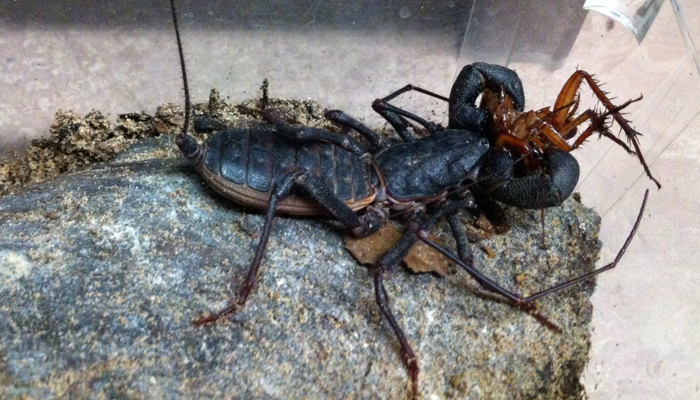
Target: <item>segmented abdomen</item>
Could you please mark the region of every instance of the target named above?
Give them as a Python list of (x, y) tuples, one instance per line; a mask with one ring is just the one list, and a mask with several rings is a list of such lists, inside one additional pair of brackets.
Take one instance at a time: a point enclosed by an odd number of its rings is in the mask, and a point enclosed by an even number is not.
[[(237, 129), (222, 132), (209, 139), (203, 165), (207, 181), (218, 191), (235, 201), (256, 208), (265, 209), (274, 180), (293, 172), (303, 169), (318, 176), (337, 196), (352, 207), (366, 199), (370, 196), (370, 174), (367, 164), (356, 155), (334, 145), (322, 142), (295, 144), (276, 136), (271, 131), (263, 129)], [(280, 210), (289, 214), (304, 215), (319, 215), (316, 210), (306, 210), (309, 206), (302, 194), (280, 204)], [(289, 209), (294, 202), (301, 202), (308, 205), (299, 204)]]

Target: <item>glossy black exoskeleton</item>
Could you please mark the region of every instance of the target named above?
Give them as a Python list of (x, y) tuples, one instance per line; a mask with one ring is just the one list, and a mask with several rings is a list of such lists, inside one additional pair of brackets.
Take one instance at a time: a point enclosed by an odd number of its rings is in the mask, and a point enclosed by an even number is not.
[[(539, 149), (528, 150), (517, 158), (508, 153), (491, 157), (495, 144), (489, 133), (492, 111), (472, 104), (487, 86), (503, 89), (520, 110), (524, 102), (521, 84), (514, 72), (504, 67), (482, 64), (467, 66), (456, 82), (450, 100), (450, 126), (446, 129), (388, 104), (389, 100), (408, 90), (414, 89), (442, 98), (421, 89), (407, 87), (374, 103), (374, 107), (394, 128), (402, 140), (395, 142), (382, 138), (370, 129), (341, 111), (326, 111), (327, 118), (360, 134), (366, 143), (362, 144), (349, 136), (314, 128), (293, 126), (286, 123), (271, 109), (263, 112), (272, 129), (232, 129), (213, 134), (207, 142), (200, 145), (188, 132), (191, 106), (175, 5), (171, 0), (185, 91), (185, 122), (176, 142), (184, 156), (193, 163), (204, 180), (220, 194), (231, 201), (266, 212), (265, 222), (250, 270), (236, 297), (224, 309), (195, 321), (196, 326), (211, 323), (243, 308), (254, 288), (274, 217), (278, 214), (332, 218), (340, 222), (355, 236), (365, 236), (375, 232), (388, 219), (401, 214), (409, 227), (402, 238), (371, 267), (377, 304), (399, 341), (412, 383), (413, 398), (418, 396), (418, 359), (391, 310), (383, 281), (385, 272), (401, 262), (417, 240), (422, 240), (444, 254), (467, 272), (485, 289), (503, 296), (517, 305), (522, 306), (538, 298), (587, 279), (616, 265), (632, 238), (641, 219), (644, 203), (634, 228), (614, 262), (592, 272), (525, 297), (501, 287), (473, 267), (466, 235), (454, 213), (476, 207), (470, 190), (483, 190), (499, 200), (522, 208), (539, 208), (560, 204), (572, 191), (578, 178), (578, 165), (568, 152), (546, 152), (543, 159), (546, 164), (533, 178), (515, 176), (514, 165)], [(443, 216), (448, 219), (458, 245), (458, 257), (431, 241), (426, 232)], [(419, 138), (410, 133), (408, 119), (415, 121), (429, 132), (429, 136)], [(218, 126), (207, 123), (200, 126)]]

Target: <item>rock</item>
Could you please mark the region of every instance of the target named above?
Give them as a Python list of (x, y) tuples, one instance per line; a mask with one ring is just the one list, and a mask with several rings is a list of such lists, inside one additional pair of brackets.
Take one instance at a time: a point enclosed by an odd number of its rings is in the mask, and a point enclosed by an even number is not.
[[(212, 326), (196, 328), (191, 321), (202, 313), (223, 307), (245, 277), (262, 225), (262, 216), (229, 203), (206, 188), (190, 166), (181, 159), (147, 157), (173, 145), (170, 138), (151, 140), (115, 161), (68, 174), (0, 198), (0, 396), (4, 399), (33, 398), (187, 399), (256, 398), (284, 399), (362, 398), (409, 399), (410, 384), (394, 335), (375, 304), (372, 282), (366, 267), (357, 264), (343, 248), (342, 232), (324, 220), (277, 218), (264, 261), (262, 277), (245, 310)], [(483, 291), (472, 279), (452, 266), (446, 278), (411, 273), (398, 266), (386, 281), (393, 308), (420, 360), (421, 398), (520, 399), (577, 399), (583, 396), (579, 378), (588, 357), (592, 283), (581, 284), (538, 300), (537, 310), (563, 329), (560, 334), (546, 328), (536, 318)], [(597, 237), (599, 216), (570, 199), (563, 206), (545, 211), (547, 246), (543, 250), (539, 211), (505, 210), (512, 230), (474, 245), (476, 267), (503, 285), (518, 292), (532, 292), (591, 270), (600, 245)], [(497, 256), (491, 259), (478, 246), (488, 246)]]

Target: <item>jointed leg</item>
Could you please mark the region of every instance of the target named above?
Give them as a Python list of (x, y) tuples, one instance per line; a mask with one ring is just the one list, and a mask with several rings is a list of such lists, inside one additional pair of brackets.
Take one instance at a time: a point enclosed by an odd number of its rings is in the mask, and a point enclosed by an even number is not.
[[(583, 112), (577, 117), (571, 121), (565, 122), (564, 126), (558, 128), (553, 125), (545, 122), (541, 122), (540, 132), (544, 135), (556, 146), (562, 150), (570, 152), (578, 147), (595, 132), (608, 138), (620, 146), (633, 156), (637, 154), (621, 140), (611, 133), (607, 124), (607, 118), (625, 108), (634, 101), (638, 101), (639, 99), (630, 100), (619, 106), (602, 114), (599, 114), (590, 109)], [(579, 135), (573, 145), (568, 145), (567, 140), (575, 136), (575, 129), (580, 125), (587, 121), (591, 121), (586, 130)]]
[(233, 314), (243, 308), (256, 283), (262, 259), (270, 234), (273, 219), (279, 202), (288, 197), (293, 187), (297, 186), (302, 188), (315, 200), (320, 204), (336, 219), (345, 225), (355, 236), (364, 236), (375, 232), (381, 225), (383, 215), (372, 210), (360, 217), (332, 192), (318, 177), (305, 171), (299, 171), (285, 176), (276, 183), (273, 189), (266, 215), (263, 231), (247, 276), (235, 299), (230, 301), (229, 305), (213, 314), (193, 321), (195, 325), (200, 326), (205, 324), (212, 323), (225, 316)]
[(417, 239), (415, 231), (409, 230), (404, 235), (401, 240), (382, 257), (372, 269), (372, 274), (374, 282), (376, 301), (382, 313), (390, 325), (400, 344), (402, 355), (406, 364), (412, 385), (412, 398), (417, 400), (419, 383), (418, 378), (420, 369), (417, 358), (406, 336), (391, 310), (387, 293), (383, 283), (383, 276), (384, 272), (390, 269), (395, 265), (399, 264), (406, 256)]
[[(449, 99), (434, 92), (409, 84), (383, 98), (375, 100), (372, 106), (375, 111), (376, 111), (391, 123), (400, 120), (399, 115), (417, 122), (425, 128), (430, 134), (434, 134), (438, 128), (438, 126), (431, 122), (421, 118), (414, 114), (389, 104), (390, 101), (403, 94), (410, 91), (415, 91), (449, 103)], [(403, 120), (403, 125), (406, 126), (407, 122)], [(396, 130), (397, 127), (392, 124)]]
[(235, 313), (243, 308), (256, 283), (260, 265), (270, 234), (272, 223), (274, 217), (278, 202), (288, 196), (294, 181), (295, 175), (289, 175), (282, 180), (273, 191), (266, 216), (262, 234), (252, 263), (247, 276), (242, 286), (239, 290), (237, 298), (229, 303), (229, 305), (213, 314), (199, 318), (194, 321), (195, 326), (199, 326), (214, 322), (223, 317)]
[(291, 125), (283, 121), (281, 117), (272, 109), (267, 109), (262, 113), (265, 117), (276, 129), (275, 133), (280, 136), (294, 143), (304, 143), (318, 141), (324, 141), (335, 145), (348, 151), (361, 156), (368, 152), (351, 136), (332, 133), (322, 129), (306, 127), (299, 127)]
[(440, 252), (462, 268), (473, 277), (486, 290), (501, 295), (505, 297), (517, 305), (524, 305), (546, 295), (560, 290), (575, 284), (586, 280), (592, 277), (615, 267), (624, 254), (636, 232), (641, 221), (648, 197), (648, 190), (647, 190), (636, 221), (624, 244), (618, 253), (613, 262), (606, 265), (596, 270), (525, 297), (504, 288), (478, 271), (472, 266), (465, 263), (450, 252), (434, 242), (429, 237), (428, 232), (426, 227), (419, 228), (418, 237), (427, 244)]
[(522, 112), (524, 105), (524, 95), (521, 81), (515, 72), (507, 67), (477, 62), (464, 67), (458, 76), (452, 88), (449, 98), (410, 84), (381, 99), (375, 100), (372, 108), (386, 119), (405, 141), (413, 140), (407, 129), (408, 122), (403, 117), (416, 122), (424, 127), (432, 134), (437, 130), (438, 126), (411, 113), (387, 103), (402, 94), (413, 90), (444, 101), (449, 103), (450, 122), (449, 120), (449, 128), (477, 130), (481, 129), (487, 118), (486, 111), (476, 106), (475, 101), (485, 88), (490, 88), (494, 90), (502, 90), (510, 96), (516, 109)]
[[(406, 364), (412, 385), (413, 399), (417, 398), (419, 385), (418, 376), (420, 371), (416, 355), (391, 310), (388, 295), (383, 284), (383, 274), (401, 262), (406, 256), (417, 239), (416, 230), (409, 226), (416, 224), (415, 220), (408, 222), (409, 227), (406, 232), (400, 241), (386, 253), (372, 268), (372, 273), (374, 281), (376, 301), (382, 313), (388, 321), (400, 344), (402, 354)], [(442, 216), (449, 215), (462, 208), (468, 207), (474, 203), (472, 199), (448, 204), (436, 212), (420, 226), (427, 230)]]
[(413, 120), (425, 128), (431, 135), (436, 133), (439, 128), (435, 123), (426, 120), (412, 113), (392, 105), (381, 99), (373, 101), (372, 107), (374, 110), (387, 120), (402, 138), (405, 141), (413, 141), (414, 139), (412, 135), (408, 132), (407, 127), (411, 125), (406, 119)]
[(473, 254), (471, 250), (471, 246), (469, 244), (466, 231), (463, 224), (455, 213), (446, 217), (450, 226), (456, 242), (459, 258), (465, 263), (469, 265), (473, 265)]
[(373, 109), (389, 122), (403, 140), (409, 142), (414, 140), (413, 136), (409, 133), (407, 129), (410, 124), (406, 119), (413, 120), (425, 128), (430, 134), (434, 134), (438, 129), (437, 125), (420, 117), (415, 114), (396, 107), (388, 103), (400, 95), (409, 91), (415, 91), (445, 101), (450, 102), (448, 98), (422, 88), (409, 84), (385, 97), (374, 101), (372, 105)]
[(589, 110), (588, 112), (592, 113), (591, 122), (588, 128), (582, 133), (579, 136), (571, 147), (574, 149), (578, 148), (584, 141), (594, 133), (597, 132), (601, 135), (608, 138), (625, 149), (630, 155), (636, 155), (637, 153), (628, 147), (625, 143), (610, 132), (609, 128), (606, 123), (608, 116), (612, 115), (619, 114), (619, 111), (623, 109), (633, 102), (641, 100), (641, 98), (630, 100), (619, 106), (600, 115), (598, 115)]
[[(569, 79), (565, 84), (559, 94), (554, 107), (556, 111), (551, 124), (558, 130), (564, 126), (564, 122), (569, 114), (574, 99), (583, 81), (585, 79), (593, 93), (610, 113), (625, 133), (628, 140), (634, 148), (634, 150), (648, 177), (660, 188), (660, 183), (652, 176), (648, 166), (642, 154), (637, 137), (641, 134), (633, 129), (619, 111), (621, 108), (614, 105), (600, 87), (594, 78), (588, 73), (578, 69)], [(625, 106), (633, 102), (641, 100), (642, 96), (637, 99), (628, 101)], [(572, 104), (571, 106), (567, 106), (567, 104)]]
[[(473, 267), (473, 257), (464, 226), (455, 213), (447, 217), (449, 223), (457, 245), (458, 255), (462, 262), (469, 266)], [(558, 333), (562, 331), (560, 327), (550, 321), (544, 316), (538, 313), (533, 309), (525, 308), (515, 304), (515, 306), (530, 315), (547, 328)], [(472, 275), (472, 277), (483, 287), (489, 283), (479, 281), (479, 277)]]
[(360, 134), (373, 146), (377, 149), (383, 149), (388, 147), (392, 144), (390, 141), (383, 139), (376, 133), (360, 122), (347, 114), (339, 110), (329, 110), (324, 113), (326, 118), (342, 126), (344, 126), (354, 130)]
[[(636, 100), (630, 100), (612, 110), (599, 114), (591, 109), (583, 111), (580, 115), (573, 119), (569, 120), (579, 100), (577, 100), (554, 110), (546, 115), (541, 117), (534, 123), (526, 127), (526, 131), (536, 130), (546, 137), (553, 145), (562, 150), (569, 152), (577, 148), (595, 132), (608, 138), (625, 149), (631, 155), (637, 154), (631, 149), (621, 140), (611, 133), (607, 124), (607, 118), (615, 113), (620, 111)], [(566, 119), (563, 126), (556, 126), (552, 121), (559, 111), (573, 106)], [(581, 133), (573, 145), (568, 145), (567, 140), (572, 139), (576, 134), (576, 128), (587, 121), (590, 121), (589, 125), (585, 131)]]
[(420, 93), (425, 94), (431, 97), (448, 102), (449, 102), (449, 98), (440, 95), (422, 88), (409, 84), (381, 99), (383, 101), (387, 102), (392, 100), (402, 94), (411, 91), (416, 91)]

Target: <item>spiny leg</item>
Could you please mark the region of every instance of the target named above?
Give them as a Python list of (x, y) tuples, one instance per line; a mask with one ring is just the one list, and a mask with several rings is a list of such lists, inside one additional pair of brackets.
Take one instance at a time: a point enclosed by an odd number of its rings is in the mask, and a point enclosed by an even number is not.
[(577, 148), (589, 137), (594, 133), (597, 132), (601, 135), (606, 137), (625, 149), (630, 155), (637, 155), (637, 153), (631, 149), (621, 140), (610, 132), (609, 127), (606, 122), (607, 118), (611, 115), (614, 115), (632, 103), (641, 100), (641, 96), (640, 98), (629, 100), (615, 108), (599, 115), (589, 109), (588, 111), (594, 115), (591, 119), (591, 123), (585, 131), (581, 133), (572, 146), (571, 145), (572, 150)]
[(423, 227), (418, 230), (418, 237), (427, 244), (440, 252), (462, 268), (473, 277), (486, 290), (501, 295), (519, 306), (525, 305), (539, 298), (570, 286), (579, 283), (615, 267), (621, 259), (634, 236), (640, 224), (647, 201), (649, 190), (647, 189), (638, 215), (634, 225), (622, 247), (617, 254), (614, 261), (600, 268), (588, 273), (540, 291), (526, 297), (508, 290), (498, 284), (481, 273), (472, 266), (465, 263), (446, 249), (442, 247), (430, 239), (428, 233), (427, 228)]
[[(621, 105), (616, 107), (601, 114), (589, 109), (583, 112), (576, 118), (572, 120), (567, 120), (564, 126), (558, 130), (552, 125), (543, 122), (539, 130), (546, 137), (556, 146), (565, 151), (572, 151), (579, 147), (586, 140), (597, 131), (601, 135), (606, 137), (623, 148), (631, 155), (636, 155), (636, 152), (629, 148), (629, 146), (610, 132), (607, 122), (608, 117), (617, 113), (628, 106), (632, 103), (641, 99), (641, 98), (629, 100)], [(572, 138), (576, 135), (571, 133), (580, 125), (586, 121), (590, 121), (589, 125), (584, 132), (583, 131), (571, 146), (565, 141)]]
[[(545, 137), (555, 146), (560, 149), (569, 152), (574, 150), (578, 147), (595, 132), (608, 138), (620, 146), (633, 156), (637, 154), (621, 140), (611, 133), (607, 124), (607, 118), (615, 113), (620, 111), (639, 99), (635, 99), (626, 102), (620, 106), (601, 114), (589, 109), (582, 112), (578, 117), (571, 119), (567, 116), (563, 126), (559, 127), (552, 121), (557, 112), (571, 106), (576, 106), (577, 102), (573, 104), (569, 104), (556, 108), (545, 117), (540, 119), (531, 125), (527, 126), (526, 130), (536, 130)], [(589, 125), (585, 131), (581, 133), (573, 145), (568, 145), (567, 140), (572, 139), (576, 134), (576, 128), (587, 121), (590, 121)]]
[[(635, 152), (647, 175), (657, 186), (660, 190), (661, 184), (653, 177), (640, 149), (638, 138), (640, 134), (629, 125), (629, 121), (624, 118), (617, 107), (612, 103), (605, 92), (600, 87), (592, 75), (583, 70), (579, 70), (573, 73), (560, 92), (554, 107), (556, 109), (561, 108), (556, 114), (553, 119), (553, 126), (558, 127), (563, 126), (569, 112), (569, 107), (561, 107), (572, 102), (584, 78), (594, 94), (612, 115), (615, 120), (620, 126), (627, 138), (634, 148)], [(640, 97), (627, 103), (642, 100), (642, 95)]]

